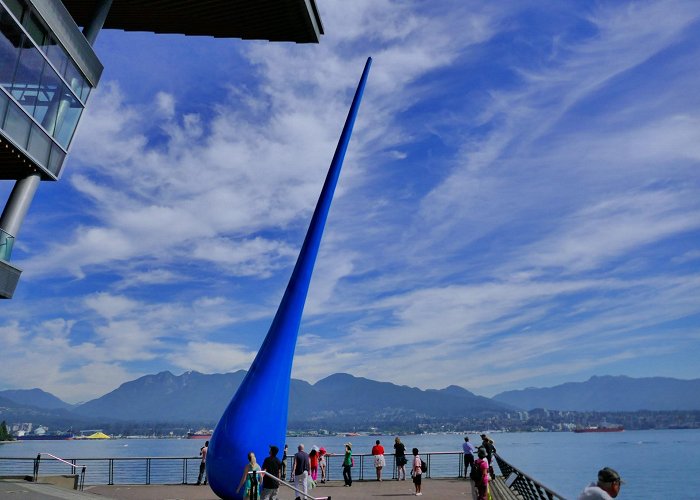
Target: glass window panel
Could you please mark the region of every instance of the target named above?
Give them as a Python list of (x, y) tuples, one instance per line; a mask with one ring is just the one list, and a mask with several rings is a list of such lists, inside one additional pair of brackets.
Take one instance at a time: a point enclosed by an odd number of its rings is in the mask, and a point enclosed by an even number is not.
[(92, 89), (92, 88), (86, 79), (83, 79), (83, 84), (81, 96), (80, 96), (83, 103), (86, 103), (89, 95)]
[(48, 31), (43, 24), (43, 23), (32, 11), (27, 17), (25, 15), (24, 26), (30, 36), (38, 46), (44, 50), (47, 43), (48, 35)]
[(61, 100), (60, 108), (58, 114), (55, 130), (53, 135), (57, 142), (67, 149), (79, 120), (83, 109), (83, 105), (66, 90)]
[(4, 92), (0, 91), (0, 125), (2, 125), (5, 117), (5, 113), (7, 109), (8, 103), (8, 98)]
[(9, 14), (0, 5), (0, 83), (10, 91), (19, 54), (19, 48), (21, 43), (22, 35), (21, 31)]
[(31, 131), (29, 142), (27, 150), (41, 165), (46, 165), (48, 162), (52, 144), (49, 138), (41, 129), (41, 128), (34, 124)]
[(83, 100), (84, 88), (88, 86), (87, 82), (80, 72), (77, 68), (72, 61), (69, 61), (66, 70), (65, 79), (75, 94)]
[(19, 0), (3, 0), (6, 5), (15, 16), (15, 17), (21, 21), (22, 17), (22, 13), (24, 9), (25, 3)]
[(3, 128), (13, 141), (21, 147), (26, 149), (28, 141), (31, 122), (30, 118), (18, 107), (12, 102), (11, 102), (6, 116), (5, 123)]
[(42, 72), (45, 62), (40, 52), (31, 42), (26, 36), (23, 39), (19, 62), (15, 75), (13, 84), (12, 93), (16, 100), (31, 114), (33, 111), (37, 97), (39, 84), (41, 79)]
[(34, 118), (50, 133), (53, 133), (61, 97), (61, 91), (65, 86), (53, 69), (48, 65), (46, 65), (38, 91), (36, 103), (33, 114)]
[(55, 143), (52, 147), (50, 158), (47, 167), (49, 171), (58, 177), (65, 157), (65, 152), (61, 150)]
[(49, 41), (48, 49), (47, 53), (49, 59), (52, 63), (60, 75), (63, 75), (65, 73), (66, 67), (68, 61), (68, 57), (64, 49), (53, 36)]

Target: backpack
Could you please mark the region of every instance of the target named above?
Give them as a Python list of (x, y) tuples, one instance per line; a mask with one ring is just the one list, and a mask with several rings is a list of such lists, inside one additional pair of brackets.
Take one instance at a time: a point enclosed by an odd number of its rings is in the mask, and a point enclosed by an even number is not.
[(421, 459), (421, 467), (420, 465), (421, 471), (422, 473), (426, 473), (428, 470), (428, 468), (426, 462)]
[(481, 465), (482, 460), (480, 459), (475, 461), (471, 468), (470, 475), (470, 479), (474, 480), (475, 485), (479, 485), (483, 483), (483, 471)]

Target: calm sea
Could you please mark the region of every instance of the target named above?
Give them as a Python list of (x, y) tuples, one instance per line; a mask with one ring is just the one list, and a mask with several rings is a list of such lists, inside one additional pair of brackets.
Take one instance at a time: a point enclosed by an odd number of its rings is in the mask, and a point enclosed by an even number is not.
[[(625, 431), (620, 433), (592, 434), (558, 433), (491, 433), (500, 455), (526, 473), (567, 498), (576, 498), (581, 489), (596, 477), (597, 470), (605, 466), (610, 466), (618, 470), (626, 482), (619, 499), (700, 499), (700, 430), (665, 430), (661, 431)], [(170, 456), (196, 456), (203, 442), (198, 440), (176, 439), (124, 439), (126, 440), (23, 442), (0, 445), (0, 457), (33, 457), (41, 451), (63, 457), (72, 458)], [(292, 449), (298, 444), (323, 446), (331, 453), (342, 453), (344, 441), (352, 440), (354, 453), (369, 453), (375, 440), (380, 439), (388, 451), (393, 443), (393, 436), (376, 437), (370, 436), (345, 437), (337, 436), (324, 438), (289, 438), (288, 443)], [(452, 451), (461, 450), (462, 435), (439, 434), (401, 437), (407, 448), (418, 447), (421, 452)], [(475, 434), (470, 439), (480, 441)]]

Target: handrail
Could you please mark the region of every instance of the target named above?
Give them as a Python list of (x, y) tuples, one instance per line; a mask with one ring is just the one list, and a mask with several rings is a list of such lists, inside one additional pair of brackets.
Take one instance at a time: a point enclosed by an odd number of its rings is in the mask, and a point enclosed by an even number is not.
[[(530, 476), (516, 468), (503, 459), (500, 455), (494, 453), (499, 468), (509, 489), (517, 494), (524, 500), (566, 500), (565, 497), (555, 492), (542, 484)], [(512, 480), (511, 475), (515, 475)]]
[(39, 473), (39, 467), (42, 455), (50, 457), (53, 459), (66, 464), (70, 466), (74, 469), (81, 468), (80, 477), (78, 487), (79, 491), (83, 491), (85, 477), (87, 466), (75, 464), (49, 453), (44, 452), (38, 454), (34, 464), (34, 482), (37, 482)]
[(323, 497), (314, 497), (298, 489), (294, 486), (286, 482), (274, 475), (262, 470), (258, 471), (249, 471), (248, 474), (251, 475), (251, 487), (250, 500), (258, 500), (258, 482), (257, 475), (266, 475), (280, 484), (289, 488), (298, 493), (297, 497), (303, 500), (309, 499), (312, 500), (331, 500), (331, 496)]

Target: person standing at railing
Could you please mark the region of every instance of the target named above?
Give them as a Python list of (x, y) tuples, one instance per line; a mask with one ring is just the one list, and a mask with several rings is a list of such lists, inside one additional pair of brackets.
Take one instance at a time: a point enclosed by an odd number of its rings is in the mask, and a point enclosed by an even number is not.
[(348, 442), (349, 443), (345, 443), (345, 452), (343, 462), (343, 470), (344, 486), (351, 487), (352, 485), (352, 468), (353, 464), (352, 453), (352, 444)]
[[(285, 442), (281, 464), (281, 478), (284, 479), (286, 478), (286, 464), (288, 456), (288, 446)], [(291, 481), (293, 480), (293, 476), (290, 480)]]
[[(300, 444), (298, 447), (298, 452), (294, 455), (293, 462), (294, 481), (296, 489), (302, 491), (305, 499), (308, 498), (307, 491), (308, 493), (308, 478), (310, 467), (309, 455), (304, 450), (304, 445)], [(302, 497), (297, 496), (296, 499), (300, 499)]]
[(321, 474), (321, 483), (325, 483), (326, 481), (326, 452), (325, 448), (321, 447), (319, 451), (319, 467)]
[(470, 466), (473, 471), (474, 467), (474, 455), (473, 455), (476, 450), (474, 446), (470, 442), (468, 436), (465, 436), (463, 445), (464, 459), (464, 475), (465, 479), (469, 479), (469, 474), (467, 470)]
[(209, 441), (206, 441), (204, 446), (200, 448), (200, 452), (201, 460), (199, 468), (199, 473), (196, 485), (202, 484), (202, 479), (204, 478), (203, 484), (207, 486), (206, 469), (206, 458), (208, 450)]
[(491, 479), (495, 479), (495, 475), (493, 467), (493, 461), (496, 450), (493, 440), (489, 438), (486, 434), (481, 434), (482, 442), (481, 447), (486, 451), (489, 468), (489, 472)]
[(318, 465), (319, 467), (318, 460), (319, 456), (318, 451), (318, 447), (314, 445), (311, 450), (309, 454), (310, 466), (310, 474), (311, 478), (314, 482), (317, 480), (318, 472)]
[(395, 461), (397, 468), (397, 476), (396, 480), (405, 480), (405, 465), (407, 464), (407, 460), (405, 456), (405, 445), (401, 441), (398, 435), (395, 439), (394, 449), (395, 451)]
[(422, 496), (422, 464), (422, 460), (419, 454), (419, 450), (416, 448), (412, 448), (413, 458), (413, 462), (411, 474), (415, 488), (415, 496)]
[(371, 453), (374, 458), (374, 463), (376, 471), (377, 481), (382, 481), (381, 476), (382, 470), (385, 465), (384, 449), (382, 445), (380, 444), (380, 440), (376, 440), (376, 444), (372, 447)]
[(277, 446), (271, 445), (270, 448), (270, 453), (268, 457), (266, 457), (262, 465), (262, 470), (266, 473), (263, 477), (262, 491), (260, 496), (260, 500), (277, 500), (278, 496), (279, 482), (269, 476), (273, 476), (279, 478), (285, 478), (281, 474), (281, 461), (276, 457), (279, 450)]
[(584, 489), (578, 498), (580, 500), (610, 500), (618, 496), (623, 482), (618, 472), (611, 468), (605, 467), (598, 472), (598, 479), (597, 483), (592, 483)]

